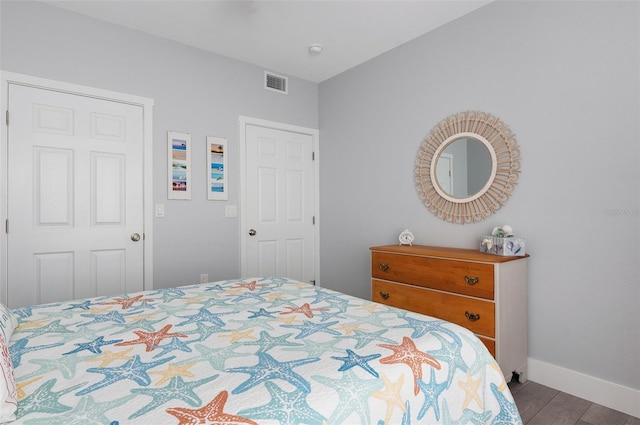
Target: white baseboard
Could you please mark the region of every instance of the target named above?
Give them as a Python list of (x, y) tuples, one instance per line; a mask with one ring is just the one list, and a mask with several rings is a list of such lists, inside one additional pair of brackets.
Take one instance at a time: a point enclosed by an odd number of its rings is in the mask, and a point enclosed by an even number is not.
[(534, 359), (528, 358), (528, 378), (532, 381), (590, 401), (636, 417), (640, 417), (640, 390), (634, 389), (610, 382), (568, 369)]

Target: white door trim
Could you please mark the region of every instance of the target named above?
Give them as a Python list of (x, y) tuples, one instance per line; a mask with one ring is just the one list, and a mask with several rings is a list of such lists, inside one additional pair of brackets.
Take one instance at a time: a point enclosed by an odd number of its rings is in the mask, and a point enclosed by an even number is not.
[(152, 160), (153, 132), (153, 99), (85, 86), (0, 70), (0, 96), (2, 100), (2, 110), (0, 146), (0, 224), (0, 302), (7, 303), (7, 235), (4, 227), (8, 212), (7, 203), (8, 190), (7, 171), (7, 145), (8, 129), (5, 114), (8, 109), (8, 100), (7, 96), (9, 84), (15, 84), (64, 92), (140, 106), (143, 110), (144, 152), (143, 166), (144, 192), (143, 208), (144, 220), (144, 238), (145, 242), (144, 257), (144, 276), (143, 289), (148, 290), (153, 289), (153, 164)]
[(246, 278), (247, 268), (247, 264), (245, 256), (246, 248), (245, 236), (248, 231), (246, 208), (246, 126), (251, 125), (292, 132), (310, 135), (313, 141), (314, 161), (315, 197), (314, 202), (315, 206), (314, 215), (315, 219), (314, 234), (314, 250), (315, 284), (321, 286), (320, 273), (320, 253), (319, 246), (320, 225), (319, 178), (319, 163), (320, 159), (319, 150), (319, 130), (315, 129), (260, 119), (244, 116), (239, 116), (239, 131), (240, 195), (240, 256), (241, 276)]

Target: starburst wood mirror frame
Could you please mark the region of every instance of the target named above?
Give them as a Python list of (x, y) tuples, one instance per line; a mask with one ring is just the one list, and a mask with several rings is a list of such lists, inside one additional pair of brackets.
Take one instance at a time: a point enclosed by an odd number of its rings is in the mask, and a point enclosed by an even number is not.
[[(517, 183), (520, 171), (520, 151), (514, 134), (508, 126), (497, 117), (481, 111), (467, 111), (451, 115), (437, 124), (423, 140), (417, 153), (414, 174), (415, 185), (422, 203), (435, 215), (448, 222), (464, 224), (482, 221), (502, 207), (511, 195)], [(488, 149), (492, 162), (490, 175), (482, 189), (469, 196), (458, 198), (446, 192), (439, 184), (436, 173), (436, 167), (443, 151), (454, 142), (465, 138), (480, 142)]]

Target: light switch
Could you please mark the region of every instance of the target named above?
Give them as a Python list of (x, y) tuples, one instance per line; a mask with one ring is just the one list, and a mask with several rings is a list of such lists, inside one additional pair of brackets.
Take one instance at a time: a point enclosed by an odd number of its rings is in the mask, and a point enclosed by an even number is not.
[(160, 204), (160, 203), (155, 205), (155, 216), (158, 217), (165, 217), (165, 208), (164, 204)]
[(225, 208), (225, 217), (229, 218), (230, 217), (236, 217), (238, 216), (237, 205), (226, 205)]

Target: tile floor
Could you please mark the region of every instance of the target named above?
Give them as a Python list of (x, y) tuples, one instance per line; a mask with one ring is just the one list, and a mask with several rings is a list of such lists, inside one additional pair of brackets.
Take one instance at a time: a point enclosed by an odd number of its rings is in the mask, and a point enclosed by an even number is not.
[(562, 392), (528, 380), (523, 384), (516, 383), (509, 385), (525, 425), (640, 425), (640, 419), (629, 415)]

